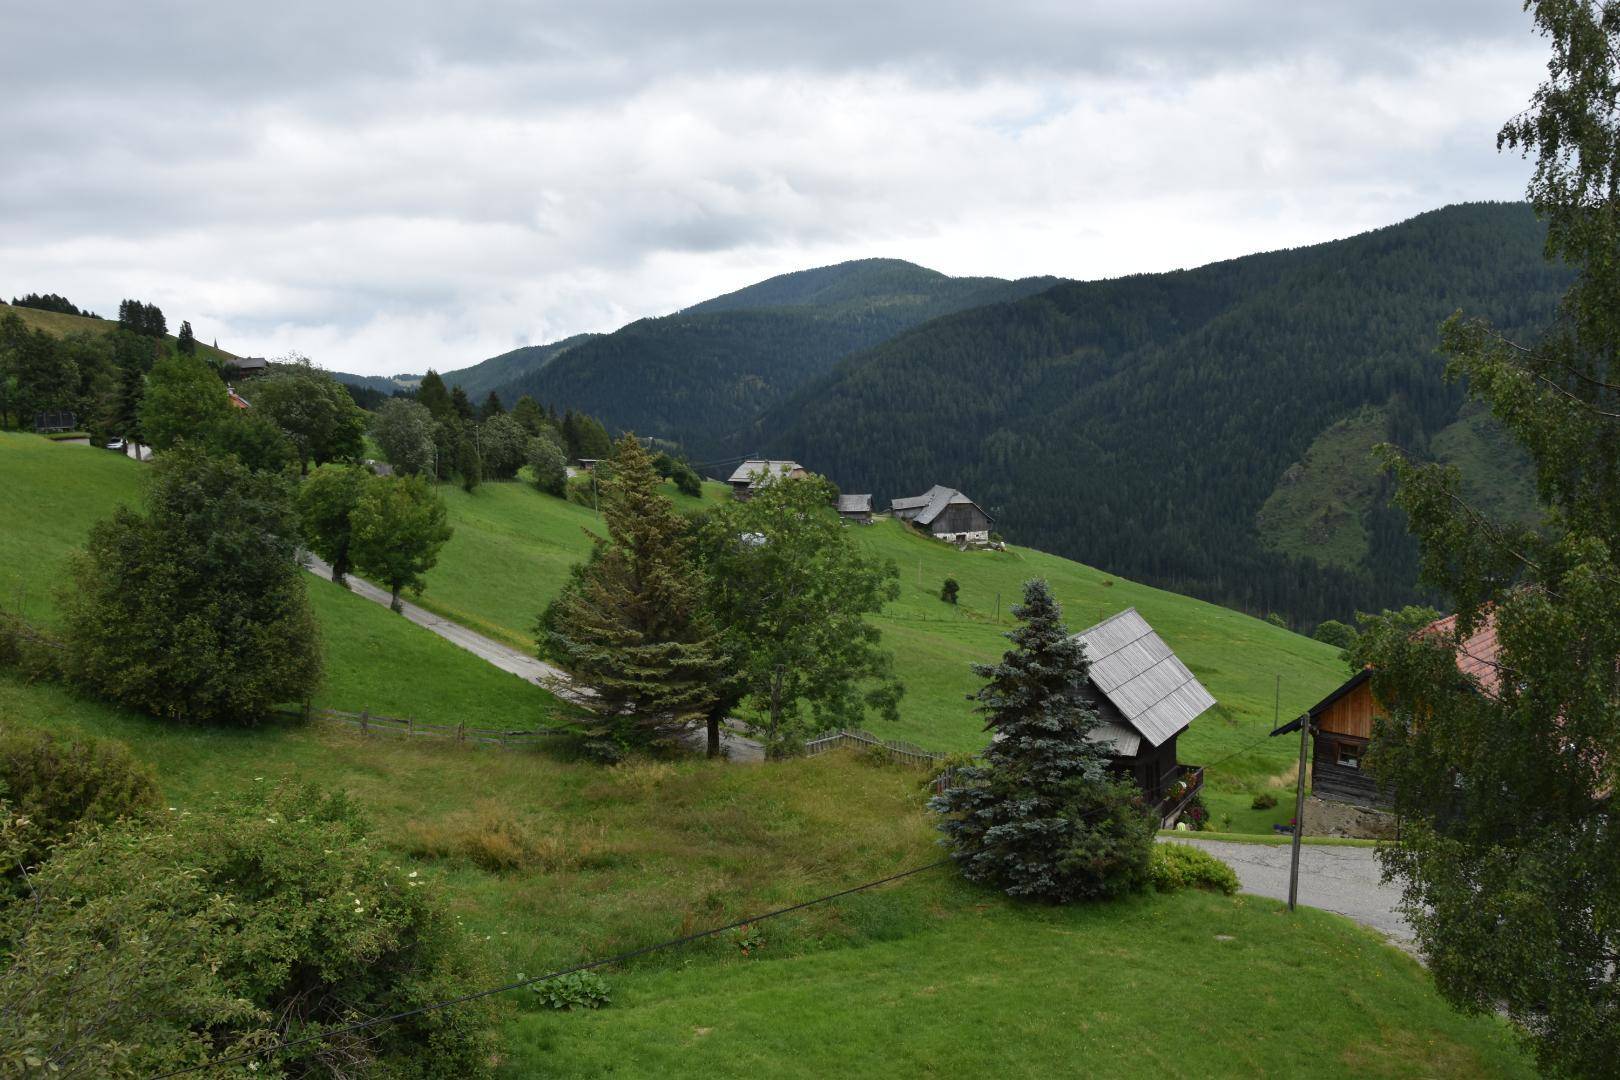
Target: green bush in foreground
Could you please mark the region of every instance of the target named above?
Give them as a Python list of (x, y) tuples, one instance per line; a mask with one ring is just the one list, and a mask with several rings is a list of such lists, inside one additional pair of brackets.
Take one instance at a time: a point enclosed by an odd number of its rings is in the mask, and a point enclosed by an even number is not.
[(531, 987), (543, 1004), (552, 1009), (566, 1011), (577, 1009), (598, 1009), (611, 1004), (611, 994), (605, 981), (591, 971), (584, 971), (567, 974), (535, 984)]
[(0, 863), (0, 878), (9, 878), (20, 888), (23, 868), (36, 868), (56, 846), (69, 839), (82, 825), (110, 824), (122, 818), (139, 816), (159, 807), (159, 794), (153, 770), (136, 760), (122, 743), (91, 739), (60, 739), (44, 733), (0, 732), (0, 798), (23, 823), (17, 830), (19, 848)]
[[(0, 910), (0, 941), (10, 964), (0, 980), (0, 1059), (30, 1072), (124, 1077), (149, 1075), (457, 996), (491, 982), (469, 943), (423, 880), (368, 841), (366, 824), (347, 800), (305, 787), (265, 785), (227, 805), (99, 830), (56, 851), (33, 880), (33, 899)], [(314, 1041), (254, 1059), (258, 1076), (478, 1077), (491, 1070), (493, 1005), (486, 1001), (418, 1015), (362, 1031)]]
[(1240, 883), (1235, 873), (1227, 864), (1205, 851), (1187, 844), (1168, 842), (1154, 844), (1149, 865), (1149, 881), (1157, 892), (1172, 892), (1187, 888), (1199, 888), (1230, 895), (1238, 890)]

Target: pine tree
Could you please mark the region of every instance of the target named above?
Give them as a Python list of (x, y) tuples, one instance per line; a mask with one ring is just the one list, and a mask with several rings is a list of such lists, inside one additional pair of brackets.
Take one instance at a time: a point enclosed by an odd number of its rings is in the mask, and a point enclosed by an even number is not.
[(454, 412), (463, 422), (474, 420), (474, 410), (464, 389), (457, 385), (452, 388), (450, 395), (451, 406)]
[(1144, 810), (1133, 786), (1106, 778), (1106, 748), (1087, 738), (1100, 720), (1086, 693), (1089, 669), (1082, 642), (1068, 635), (1059, 607), (1044, 580), (1026, 582), (1023, 604), (1012, 610), (1022, 623), (1005, 635), (1013, 644), (997, 665), (973, 665), (985, 684), (973, 695), (994, 739), (984, 752), (984, 764), (958, 770), (959, 785), (932, 800), (959, 866), (970, 880), (993, 885), (1014, 896), (1057, 902), (1112, 895), (1138, 888), (1145, 879), (1155, 823)]
[(576, 701), (590, 719), (593, 748), (611, 758), (627, 749), (673, 738), (703, 721), (710, 700), (712, 671), (718, 662), (716, 633), (701, 612), (702, 581), (688, 558), (688, 524), (659, 490), (659, 479), (640, 443), (628, 433), (618, 444), (617, 466), (602, 486), (602, 511), (608, 535), (540, 619), (541, 654), (562, 663), (591, 694)]
[(417, 392), (417, 401), (426, 407), (436, 420), (442, 423), (455, 414), (451, 404), (449, 393), (441, 377), (436, 371), (429, 369), (422, 379)]
[(196, 342), (191, 325), (188, 321), (183, 321), (177, 337), (177, 352), (189, 355), (196, 353)]
[(479, 416), (479, 421), (486, 421), (497, 415), (501, 415), (506, 412), (503, 404), (497, 392), (491, 389), (480, 409)]

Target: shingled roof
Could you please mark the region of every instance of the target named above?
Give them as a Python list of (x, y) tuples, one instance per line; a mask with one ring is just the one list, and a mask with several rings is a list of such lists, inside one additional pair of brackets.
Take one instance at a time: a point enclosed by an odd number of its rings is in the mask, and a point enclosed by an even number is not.
[(970, 498), (958, 490), (940, 485), (935, 485), (925, 495), (891, 500), (891, 511), (907, 511), (922, 508), (911, 520), (920, 525), (925, 526), (930, 524), (949, 506), (955, 504), (977, 505)]
[[(1093, 686), (1118, 710), (1132, 730), (1156, 748), (1188, 725), (1217, 702), (1135, 609), (1130, 608), (1073, 636), (1085, 643)], [(1116, 752), (1128, 757), (1132, 752), (1115, 740)]]
[(839, 494), (837, 502), (837, 512), (842, 513), (870, 513), (872, 509), (872, 494)]
[(736, 484), (745, 482), (756, 483), (761, 474), (771, 474), (786, 476), (803, 469), (797, 462), (782, 460), (745, 460), (730, 476), (728, 483)]

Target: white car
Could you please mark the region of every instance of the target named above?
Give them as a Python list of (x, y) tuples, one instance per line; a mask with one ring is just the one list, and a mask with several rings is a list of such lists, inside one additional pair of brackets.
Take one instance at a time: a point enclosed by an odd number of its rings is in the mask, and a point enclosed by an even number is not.
[(105, 448), (112, 451), (123, 452), (126, 450), (126, 440), (122, 437), (117, 437), (112, 439), (105, 444)]

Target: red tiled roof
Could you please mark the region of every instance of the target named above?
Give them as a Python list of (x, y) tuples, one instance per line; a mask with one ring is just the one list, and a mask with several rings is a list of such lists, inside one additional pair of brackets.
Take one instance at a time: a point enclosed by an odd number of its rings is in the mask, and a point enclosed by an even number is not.
[[(1493, 612), (1486, 612), (1472, 634), (1459, 645), (1456, 656), (1457, 666), (1460, 672), (1476, 679), (1484, 692), (1494, 697), (1500, 685), (1500, 648), (1497, 638)], [(1452, 636), (1456, 633), (1457, 616), (1451, 615), (1438, 620), (1423, 629), (1422, 633)]]

